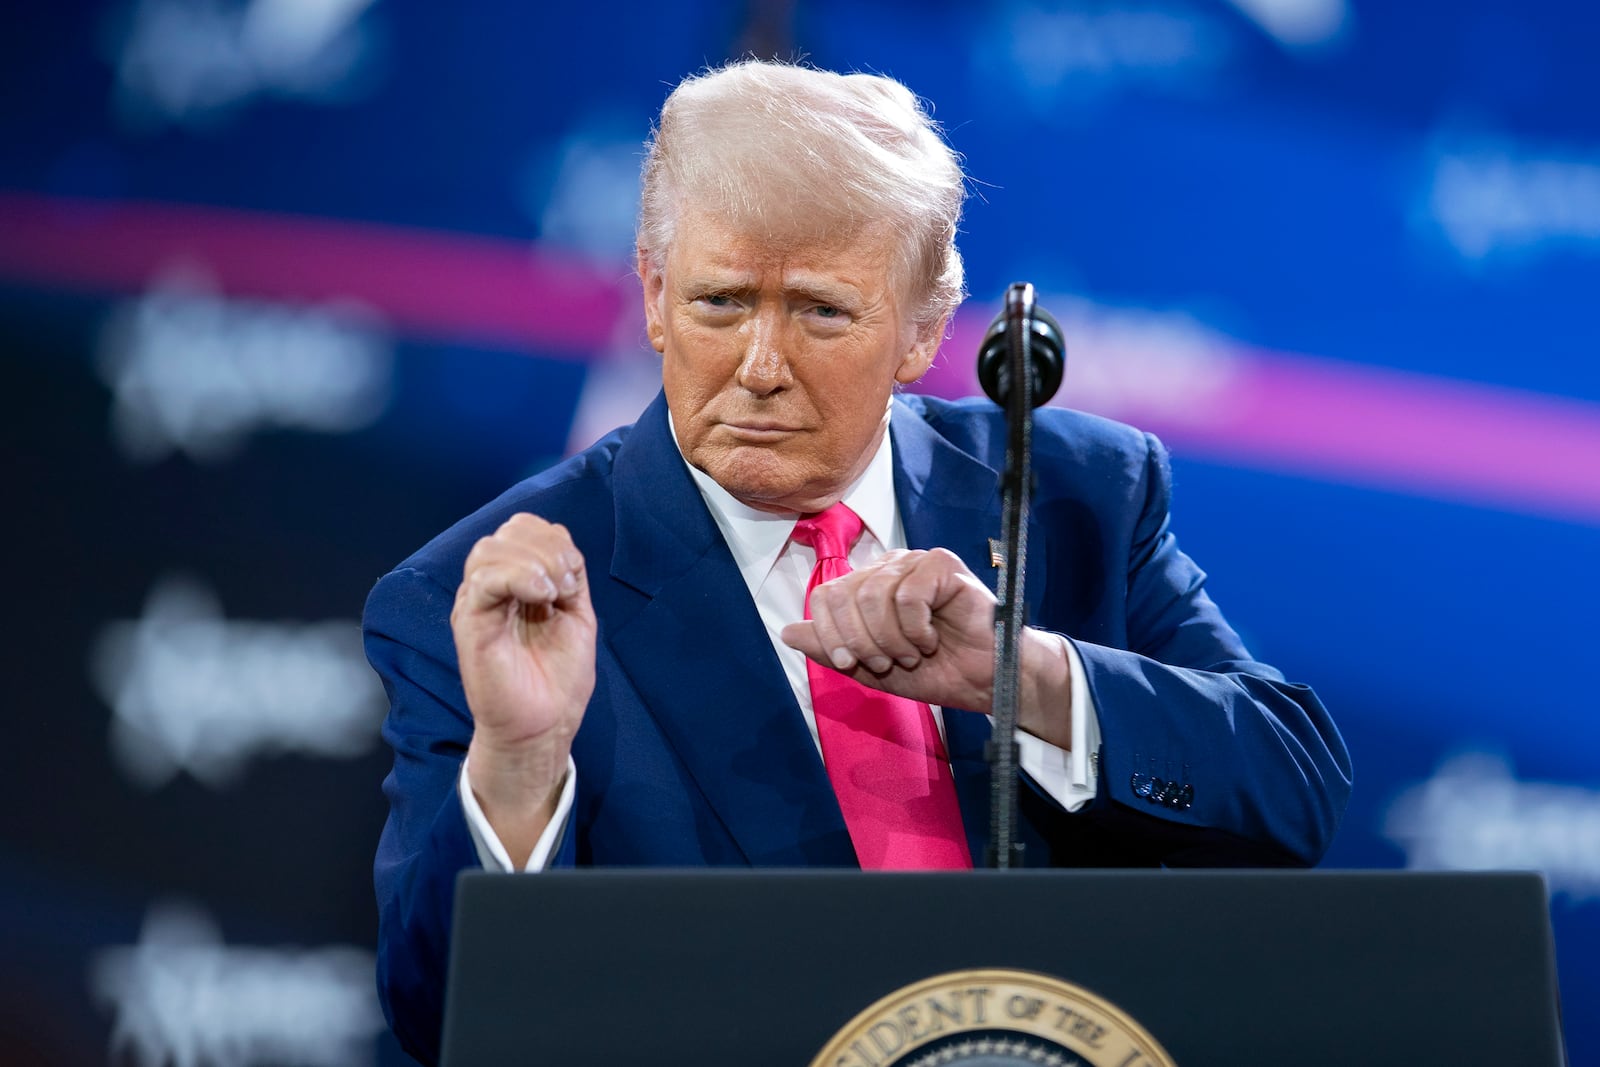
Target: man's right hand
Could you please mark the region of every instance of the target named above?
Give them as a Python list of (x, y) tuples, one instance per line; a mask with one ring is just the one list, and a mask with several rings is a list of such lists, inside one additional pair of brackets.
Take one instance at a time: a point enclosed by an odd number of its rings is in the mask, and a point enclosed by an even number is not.
[(472, 789), (487, 819), (517, 867), (522, 866), (553, 815), (562, 786), (572, 742), (594, 688), (597, 624), (590, 600), (584, 561), (565, 528), (526, 513), (513, 516), (492, 535), (478, 541), (468, 556), (450, 619), (467, 702), (475, 723), (468, 756)]

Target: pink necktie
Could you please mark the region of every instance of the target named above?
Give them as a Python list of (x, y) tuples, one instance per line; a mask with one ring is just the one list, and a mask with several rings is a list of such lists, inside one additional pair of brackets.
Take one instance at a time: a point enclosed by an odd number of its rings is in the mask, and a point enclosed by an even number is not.
[[(808, 659), (807, 667), (821, 749), (826, 766), (862, 869), (966, 869), (972, 866), (945, 750), (927, 704), (875, 690)], [(811, 619), (810, 594), (817, 585), (850, 572), (848, 552), (862, 530), (862, 520), (842, 503), (798, 522), (791, 538), (814, 549), (818, 557), (807, 587), (805, 617)]]

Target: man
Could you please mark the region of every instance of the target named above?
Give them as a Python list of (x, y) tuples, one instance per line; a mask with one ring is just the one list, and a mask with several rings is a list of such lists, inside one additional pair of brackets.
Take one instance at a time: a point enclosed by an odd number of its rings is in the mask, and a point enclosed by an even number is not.
[[(368, 653), (390, 691), (391, 815), (377, 856), (381, 983), (391, 1023), (414, 1055), (437, 1051), (453, 877), (466, 866), (530, 871), (565, 864), (964, 867), (982, 853), (989, 790), (983, 755), (994, 674), (990, 539), (1000, 534), (996, 470), (1004, 459), (1004, 416), (987, 402), (948, 403), (896, 394), (926, 372), (964, 288), (954, 237), (964, 192), (960, 167), (915, 98), (891, 79), (750, 62), (685, 81), (666, 102), (645, 168), (637, 251), (649, 340), (662, 357), (663, 393), (636, 423), (514, 489), (433, 541), (375, 587), (366, 614)], [(1019, 724), (1024, 732), (1019, 799), (1029, 862), (1060, 865), (1313, 864), (1327, 846), (1349, 794), (1349, 757), (1319, 701), (1246, 653), (1167, 530), (1168, 472), (1160, 445), (1133, 429), (1062, 409), (1040, 412)]]

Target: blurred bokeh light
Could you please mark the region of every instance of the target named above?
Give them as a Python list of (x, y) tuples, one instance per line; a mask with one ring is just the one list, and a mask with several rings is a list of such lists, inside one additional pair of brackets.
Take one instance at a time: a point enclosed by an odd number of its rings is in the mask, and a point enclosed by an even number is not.
[(382, 1029), (369, 976), (375, 923), (367, 868), (382, 820), (381, 694), (360, 660), (355, 621), (370, 583), (424, 540), (511, 483), (635, 416), (659, 384), (631, 275), (639, 150), (668, 87), (688, 72), (750, 51), (896, 75), (928, 99), (974, 179), (961, 241), (973, 292), (924, 390), (972, 392), (975, 343), (1009, 281), (1032, 280), (1069, 336), (1068, 380), (1058, 399), (1157, 431), (1175, 451), (1175, 531), (1256, 653), (1320, 691), (1344, 728), (1357, 768), (1356, 795), (1328, 864), (1353, 867), (1538, 868), (1548, 876), (1573, 1064), (1600, 1064), (1600, 708), (1593, 683), (1600, 579), (1600, 124), (1593, 74), (1600, 10), (1581, 0), (920, 0), (751, 0), (735, 3), (533, 5), (512, 0), (85, 0), (10, 11), (0, 45), (0, 347), (9, 507), (0, 538), (12, 578), (0, 897), (0, 1059), (19, 1064), (355, 1065), (406, 1062)]

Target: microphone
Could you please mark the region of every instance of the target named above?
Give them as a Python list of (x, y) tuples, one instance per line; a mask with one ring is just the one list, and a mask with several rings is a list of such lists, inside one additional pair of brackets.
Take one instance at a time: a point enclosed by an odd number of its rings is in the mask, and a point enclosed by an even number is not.
[(1032, 303), (1031, 291), (1024, 297), (1018, 290), (1032, 288), (1024, 283), (1018, 283), (1007, 290), (1007, 304), (991, 323), (980, 344), (977, 371), (979, 380), (986, 394), (1002, 408), (1006, 407), (1010, 392), (1010, 375), (1007, 360), (1010, 337), (1009, 320), (1013, 317), (1012, 298), (1024, 301), (1022, 321), (1027, 322), (1024, 354), (1032, 381), (1032, 405), (1041, 406), (1057, 392), (1063, 380), (1066, 347), (1060, 326), (1050, 313)]
[(989, 865), (999, 868), (1021, 867), (1023, 846), (1017, 837), (1017, 786), (1020, 751), (1014, 739), (1020, 693), (1020, 643), (1025, 621), (1024, 577), (1026, 566), (1027, 520), (1032, 481), (1031, 463), (1032, 409), (1046, 402), (1060, 387), (1064, 371), (1065, 342), (1056, 319), (1036, 305), (1033, 285), (1020, 281), (1007, 288), (1002, 313), (991, 323), (980, 345), (977, 371), (985, 392), (1005, 411), (1007, 430), (1006, 464), (1000, 478), (1002, 554), (995, 610), (995, 654), (992, 710), (994, 727), (987, 751), (991, 772), (991, 793)]

